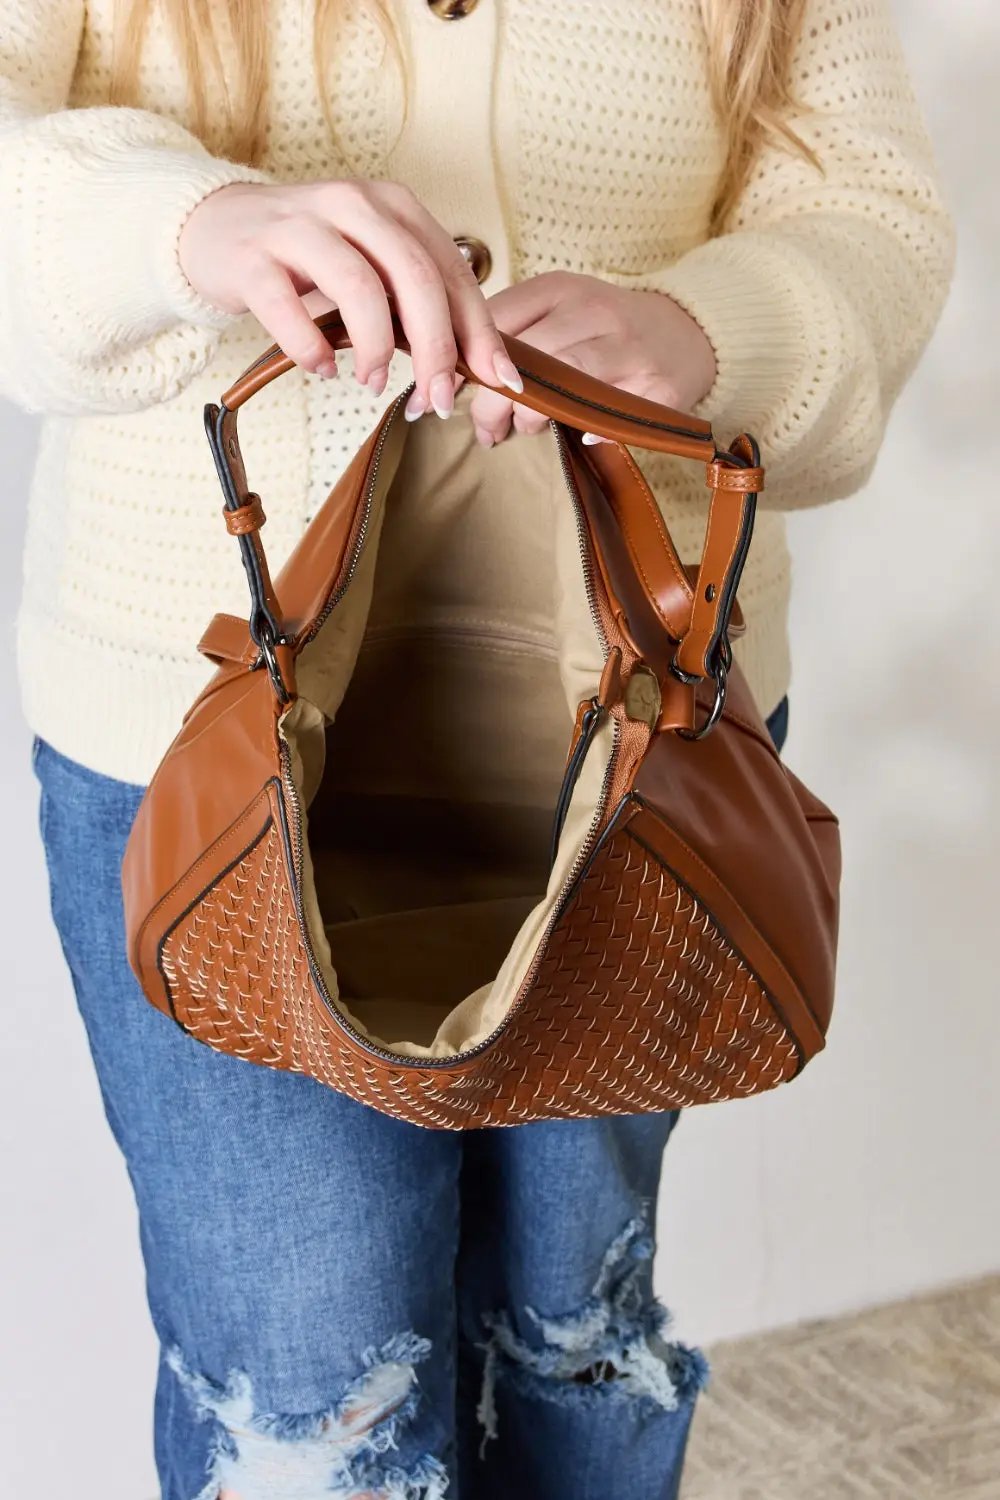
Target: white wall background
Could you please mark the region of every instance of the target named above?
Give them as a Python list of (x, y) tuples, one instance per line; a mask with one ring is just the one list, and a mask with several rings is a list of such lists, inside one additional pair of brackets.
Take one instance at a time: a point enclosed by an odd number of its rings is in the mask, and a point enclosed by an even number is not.
[[(686, 1337), (704, 1340), (845, 1310), (1000, 1268), (1000, 1203), (995, 1188), (1000, 1142), (1000, 1035), (995, 954), (996, 847), (1000, 834), (1000, 633), (997, 629), (998, 320), (996, 163), (1000, 12), (987, 0), (899, 2), (900, 22), (961, 230), (960, 269), (951, 302), (927, 359), (898, 406), (875, 479), (861, 498), (794, 521), (796, 663), (788, 760), (840, 812), (847, 869), (838, 1011), (829, 1049), (790, 1090), (685, 1116), (667, 1154), (661, 1217), (660, 1288)], [(11, 859), (0, 864), (0, 898), (6, 990), (0, 1121), (5, 1162), (0, 1269), (0, 1490), (12, 1496), (63, 1494), (78, 1500), (140, 1500), (155, 1493), (148, 1436), (155, 1348), (146, 1326), (134, 1214), (125, 1174), (106, 1129), (71, 991), (49, 918), (26, 728), (19, 716), (13, 672), (13, 633), (24, 500), (33, 452), (34, 424), (0, 404), (3, 499), (0, 511), (0, 774)], [(876, 628), (861, 635), (849, 625), (862, 607)]]

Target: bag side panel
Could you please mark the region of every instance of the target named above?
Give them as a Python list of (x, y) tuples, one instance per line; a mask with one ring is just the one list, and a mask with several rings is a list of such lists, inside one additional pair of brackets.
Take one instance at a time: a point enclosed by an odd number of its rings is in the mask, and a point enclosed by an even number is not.
[(231, 855), (226, 833), (239, 826), (259, 800), (264, 787), (281, 772), (276, 725), (278, 706), (266, 672), (238, 672), (202, 695), (167, 752), (144, 795), (128, 839), (121, 871), (129, 961), (150, 1001), (170, 1013), (157, 960), (158, 946), (176, 902), (170, 896), (192, 877), (204, 888), (213, 874), (212, 865), (222, 869)]
[(828, 1028), (833, 1002), (839, 909), (840, 852), (836, 818), (786, 770), (766, 736), (726, 715), (704, 740), (692, 741), (667, 731), (654, 737), (632, 788), (676, 840), (690, 851), (680, 871), (713, 911), (722, 891), (759, 936), (760, 950), (770, 950), (790, 976), (789, 1000), (797, 993), (804, 999), (821, 1036)]

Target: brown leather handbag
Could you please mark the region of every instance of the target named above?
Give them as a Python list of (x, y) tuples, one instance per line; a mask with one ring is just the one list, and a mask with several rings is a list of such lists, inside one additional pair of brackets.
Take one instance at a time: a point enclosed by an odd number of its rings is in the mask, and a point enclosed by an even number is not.
[[(755, 442), (745, 435), (720, 452), (708, 423), (611, 388), (509, 337), (504, 341), (524, 381), (523, 403), (550, 418), (549, 431), (438, 463), (434, 445), (461, 440), (461, 421), (407, 423), (395, 398), (272, 583), (261, 544), (262, 501), (249, 491), (237, 436), (238, 409), (292, 363), (273, 346), (206, 413), (206, 428), (252, 593), (250, 622), (217, 614), (199, 647), (218, 668), (189, 711), (143, 798), (125, 853), (123, 881), (130, 962), (150, 1002), (201, 1042), (255, 1063), (302, 1072), (384, 1112), (428, 1127), (457, 1128), (663, 1109), (754, 1094), (793, 1077), (823, 1045), (833, 999), (840, 857), (837, 819), (781, 762), (729, 647), (741, 624), (735, 596), (764, 479)], [(701, 567), (683, 568), (628, 444), (706, 463), (711, 502)], [(464, 526), (494, 525), (496, 544), (461, 547)], [(315, 320), (336, 348), (348, 342), (338, 314)], [(496, 637), (505, 597), (521, 590), (527, 602)], [(539, 522), (504, 531), (508, 505)], [(587, 429), (614, 441), (584, 446)]]

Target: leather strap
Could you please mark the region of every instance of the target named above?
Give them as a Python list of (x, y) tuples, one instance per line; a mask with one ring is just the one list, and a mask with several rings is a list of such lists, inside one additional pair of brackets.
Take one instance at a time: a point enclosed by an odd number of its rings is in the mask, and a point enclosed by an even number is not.
[[(741, 467), (731, 468), (709, 464), (709, 482), (713, 488), (702, 560), (694, 590), (690, 625), (677, 650), (674, 666), (686, 675), (700, 679), (716, 676), (722, 647), (752, 535), (758, 491), (764, 481), (756, 442), (745, 434), (736, 439), (729, 450), (730, 461)], [(748, 476), (755, 487), (749, 490), (730, 481), (736, 476)]]
[(728, 469), (719, 462), (714, 462), (707, 466), (706, 482), (709, 488), (743, 492), (752, 491), (758, 494), (764, 489), (764, 470), (759, 467), (749, 467), (742, 469)]
[(239, 536), (251, 531), (259, 530), (266, 519), (259, 496), (251, 495), (247, 503), (234, 510), (224, 507), (223, 512), (227, 529), (231, 535)]
[[(230, 516), (240, 514), (257, 499), (248, 489), (244, 465), (235, 430), (235, 413), (209, 402), (204, 409), (204, 423), (224, 497), (228, 526)], [(258, 528), (243, 530), (236, 531), (251, 597), (249, 628), (254, 643), (259, 647), (267, 641), (272, 645), (282, 637), (281, 613)], [(232, 425), (227, 428), (227, 417)]]
[[(611, 481), (607, 486), (640, 588), (677, 649), (672, 661), (684, 677), (703, 679), (715, 676), (752, 530), (756, 496), (764, 483), (755, 442), (744, 435), (726, 453), (718, 450), (708, 422), (614, 388), (506, 334), (501, 337), (524, 382), (524, 394), (515, 394), (499, 384), (489, 387), (577, 432), (591, 431), (612, 440), (613, 445), (592, 447), (596, 467)], [(237, 412), (252, 396), (295, 364), (276, 344), (271, 346), (241, 374), (217, 404), (205, 406), (205, 424), (224, 495), (227, 526), (238, 538), (252, 598), (250, 633), (257, 646), (282, 639), (282, 615), (258, 532), (264, 518), (258, 496), (249, 491), (237, 431)], [(661, 515), (625, 444), (707, 461), (707, 482), (713, 490), (705, 547), (696, 585), (693, 590), (667, 533)], [(350, 343), (338, 310), (321, 314), (313, 320), (335, 349)], [(406, 334), (393, 314), (396, 348), (408, 353)], [(485, 385), (459, 358), (457, 371), (471, 382)]]
[[(749, 546), (755, 513), (756, 490), (726, 484), (728, 477), (749, 475), (751, 484), (761, 483), (762, 469), (748, 466), (757, 458), (756, 444), (745, 435), (708, 467), (713, 490), (702, 560), (696, 568), (681, 563), (658, 505), (635, 460), (625, 447), (601, 444), (585, 449), (575, 438), (569, 443), (574, 472), (607, 588), (615, 595), (623, 626), (641, 656), (656, 672), (664, 689), (667, 672), (677, 667), (685, 678), (714, 679), (722, 638), (743, 633), (746, 628), (736, 602), (736, 591)], [(597, 486), (583, 483), (587, 469), (596, 476)]]
[[(489, 387), (563, 424), (629, 444), (685, 457), (712, 461), (717, 451), (709, 422), (617, 389), (507, 334), (500, 336), (525, 385), (521, 396), (498, 383)], [(271, 346), (243, 372), (222, 397), (222, 406), (234, 412), (268, 383), (293, 367), (294, 362), (276, 345)], [(321, 313), (314, 321), (334, 350), (348, 347), (350, 342), (338, 310)], [(393, 319), (395, 346), (400, 352), (409, 353), (409, 343), (395, 313)], [(486, 385), (459, 357), (457, 372), (473, 383)]]

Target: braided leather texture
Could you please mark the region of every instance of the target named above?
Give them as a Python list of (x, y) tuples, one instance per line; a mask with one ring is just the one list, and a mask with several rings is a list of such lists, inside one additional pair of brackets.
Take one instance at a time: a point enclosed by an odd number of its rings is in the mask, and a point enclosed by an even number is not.
[(602, 843), (553, 930), (531, 977), (496, 1039), (465, 1060), (432, 1065), (375, 1055), (344, 1033), (314, 986), (285, 866), (280, 830), (271, 821), (242, 855), (167, 932), (160, 947), (160, 965), (177, 1022), (206, 1045), (264, 1064), (301, 1072), (392, 1115), (426, 1126), (448, 1128), (509, 1124), (547, 1117), (637, 1113), (750, 1095), (793, 1077), (802, 1063), (802, 1052), (753, 972), (720, 931), (708, 910), (624, 827)]

